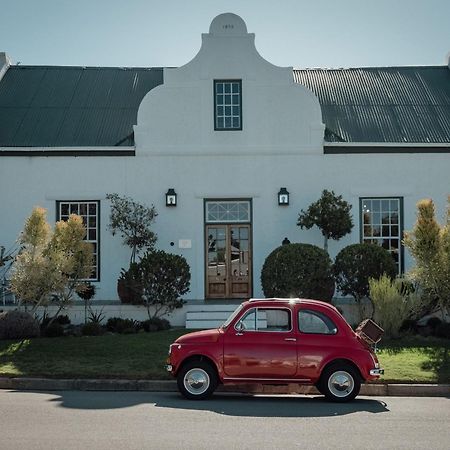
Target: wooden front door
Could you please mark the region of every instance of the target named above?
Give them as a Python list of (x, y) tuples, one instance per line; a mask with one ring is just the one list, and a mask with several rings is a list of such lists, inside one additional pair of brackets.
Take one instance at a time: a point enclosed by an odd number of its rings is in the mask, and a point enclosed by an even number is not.
[(206, 294), (207, 298), (249, 298), (251, 295), (251, 275), (252, 271), (251, 262), (251, 233), (250, 225), (232, 224), (226, 224), (222, 225), (206, 225)]

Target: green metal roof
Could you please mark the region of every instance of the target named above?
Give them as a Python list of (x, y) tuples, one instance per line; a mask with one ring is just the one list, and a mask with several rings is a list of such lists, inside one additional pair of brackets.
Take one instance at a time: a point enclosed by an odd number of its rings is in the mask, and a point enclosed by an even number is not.
[(10, 66), (0, 84), (0, 147), (57, 147), (90, 146), (125, 146), (134, 145), (133, 126), (136, 122), (138, 106), (146, 93), (163, 82), (163, 70), (159, 68), (114, 68), (78, 67), (15, 66)]
[(316, 69), (294, 70), (294, 80), (310, 89), (318, 96), (322, 109), (323, 120), (326, 125), (325, 139), (333, 142), (428, 143), (450, 143), (450, 69), (446, 66), (420, 66), (418, 67), (398, 67), (343, 69)]
[[(138, 107), (145, 94), (154, 87), (163, 83), (163, 68), (121, 68), (34, 66), (10, 66), (0, 84), (0, 147), (42, 147), (125, 146), (134, 145), (133, 126), (136, 122)], [(318, 96), (322, 109), (323, 120), (326, 126), (325, 139), (330, 142), (427, 143), (450, 143), (450, 69), (446, 66), (363, 68), (353, 69), (312, 69), (294, 70), (294, 80), (306, 86)]]

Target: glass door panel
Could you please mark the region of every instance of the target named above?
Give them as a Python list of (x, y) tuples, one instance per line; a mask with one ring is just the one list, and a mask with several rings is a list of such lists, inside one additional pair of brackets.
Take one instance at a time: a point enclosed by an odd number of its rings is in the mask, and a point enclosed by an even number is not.
[(206, 230), (207, 253), (206, 262), (206, 268), (207, 272), (206, 281), (206, 296), (209, 298), (246, 298), (251, 296), (251, 258), (250, 225), (207, 225)]

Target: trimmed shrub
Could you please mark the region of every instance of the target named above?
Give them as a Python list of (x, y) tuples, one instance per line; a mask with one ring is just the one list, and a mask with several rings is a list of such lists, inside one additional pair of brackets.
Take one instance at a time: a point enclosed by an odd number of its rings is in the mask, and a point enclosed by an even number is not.
[(438, 337), (443, 338), (450, 339), (450, 323), (442, 323), (438, 325), (435, 330), (435, 335)]
[(351, 245), (346, 247), (338, 253), (335, 260), (334, 271), (337, 287), (343, 295), (349, 295), (353, 296), (361, 309), (361, 300), (365, 297), (369, 297), (369, 278), (379, 279), (383, 274), (392, 279), (397, 275), (397, 270), (394, 260), (388, 251), (378, 245), (365, 243)]
[(0, 339), (19, 339), (37, 337), (40, 335), (40, 329), (39, 324), (31, 314), (23, 311), (14, 310), (0, 313)]
[(319, 247), (309, 244), (295, 243), (280, 246), (269, 254), (264, 263), (261, 275), (261, 280), (264, 293), (266, 297), (299, 297), (317, 299), (331, 301), (334, 293), (334, 282), (332, 274), (332, 270), (331, 261), (327, 252)]
[(64, 327), (59, 322), (55, 321), (48, 325), (44, 328), (41, 328), (41, 334), (46, 337), (57, 337), (64, 336)]
[(441, 325), (442, 324), (442, 320), (437, 317), (432, 317), (427, 321), (427, 325), (431, 330), (433, 334), (435, 334), (437, 327)]
[(96, 322), (89, 322), (85, 324), (84, 324), (81, 329), (83, 335), (86, 336), (98, 336), (103, 335), (105, 331), (103, 327), (100, 323)]
[(404, 320), (399, 330), (402, 334), (404, 332), (407, 333), (417, 333), (417, 324), (416, 320), (411, 319), (408, 319)]
[(189, 292), (190, 286), (190, 268), (186, 260), (183, 256), (169, 253), (161, 250), (154, 250), (145, 254), (139, 263), (143, 290), (142, 300), (147, 309), (149, 318), (159, 317), (169, 314), (177, 308), (181, 308), (185, 301), (180, 297)]
[(142, 324), (144, 331), (149, 332), (167, 330), (171, 328), (170, 322), (168, 320), (161, 318), (155, 317), (142, 322)]
[(107, 330), (116, 333), (127, 334), (131, 334), (137, 332), (138, 327), (135, 321), (131, 319), (126, 319), (118, 317), (114, 317), (107, 320), (106, 326)]

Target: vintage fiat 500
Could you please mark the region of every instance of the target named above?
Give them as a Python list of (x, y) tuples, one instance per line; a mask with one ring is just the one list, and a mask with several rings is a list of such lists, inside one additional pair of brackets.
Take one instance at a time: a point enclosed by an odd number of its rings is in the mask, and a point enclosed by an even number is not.
[(178, 389), (187, 399), (204, 399), (211, 396), (219, 383), (227, 384), (250, 383), (279, 385), (292, 383), (313, 385), (330, 400), (340, 402), (352, 400), (358, 395), (362, 382), (377, 380), (383, 372), (374, 352), (362, 333), (354, 332), (344, 318), (334, 306), (321, 301), (302, 299), (252, 299), (241, 304), (220, 328), (189, 333), (180, 337), (170, 346), (166, 369), (177, 379)]

